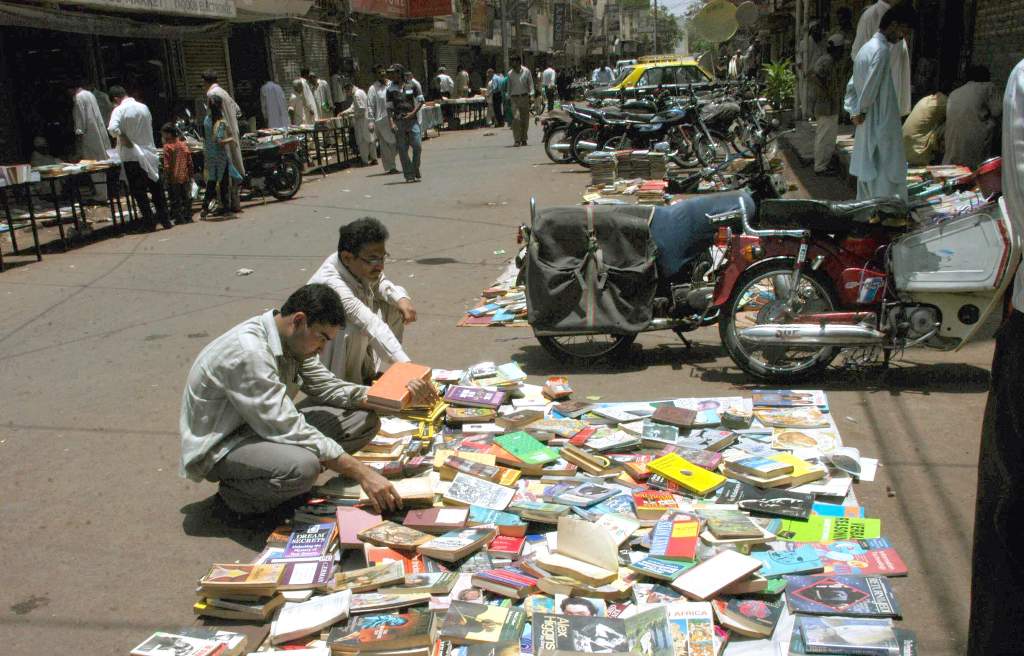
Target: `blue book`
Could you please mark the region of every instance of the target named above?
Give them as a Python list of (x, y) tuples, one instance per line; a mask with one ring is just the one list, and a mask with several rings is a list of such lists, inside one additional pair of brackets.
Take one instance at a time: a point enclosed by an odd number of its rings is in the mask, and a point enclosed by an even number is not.
[(823, 571), (823, 566), (816, 549), (808, 545), (804, 545), (791, 551), (777, 551), (751, 552), (750, 556), (762, 561), (763, 565), (757, 573), (766, 578), (780, 577), (784, 575), (809, 574)]
[(812, 506), (812, 512), (819, 515), (831, 517), (856, 517), (860, 518), (864, 517), (864, 508), (860, 506), (848, 506), (823, 502), (814, 502)]
[(482, 306), (468, 310), (467, 312), (470, 316), (477, 317), (485, 315), (495, 311), (499, 309), (498, 305), (492, 303)]

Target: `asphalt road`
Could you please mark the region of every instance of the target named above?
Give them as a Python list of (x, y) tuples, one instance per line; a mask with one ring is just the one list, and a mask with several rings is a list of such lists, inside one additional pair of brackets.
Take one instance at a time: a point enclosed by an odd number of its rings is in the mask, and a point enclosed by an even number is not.
[[(542, 205), (576, 203), (588, 176), (577, 168), (550, 164), (537, 145), (512, 149), (508, 130), (449, 133), (424, 145), (423, 183), (410, 185), (373, 167), (310, 177), (292, 202), (252, 206), (232, 221), (198, 223), (148, 235), (107, 239), (0, 274), (0, 383), (4, 400), (0, 417), (0, 518), (6, 534), (0, 580), (0, 652), (12, 655), (47, 653), (124, 654), (153, 630), (190, 624), (195, 582), (212, 562), (246, 559), (261, 546), (261, 537), (206, 522), (202, 512), (215, 487), (178, 478), (178, 413), (183, 380), (193, 358), (206, 343), (236, 323), (283, 302), (334, 249), (338, 225), (366, 214), (380, 218), (390, 229), (388, 276), (411, 292), (420, 318), (407, 332), (407, 348), (417, 362), (454, 369), (482, 360), (518, 360), (534, 381), (555, 373), (568, 374), (577, 393), (613, 401), (742, 393), (753, 386), (726, 358), (714, 328), (695, 333), (689, 349), (668, 332), (644, 335), (625, 364), (593, 370), (567, 370), (546, 356), (527, 329), (455, 328), (455, 323), (514, 251), (514, 226), (526, 219), (530, 194)], [(883, 461), (876, 482), (857, 485), (856, 493), (910, 566), (911, 575), (894, 583), (908, 626), (919, 633), (922, 655), (960, 654), (966, 637), (971, 537), (978, 437), (993, 343), (987, 340), (956, 354), (915, 352), (888, 372), (830, 373), (824, 381), (844, 441)]]

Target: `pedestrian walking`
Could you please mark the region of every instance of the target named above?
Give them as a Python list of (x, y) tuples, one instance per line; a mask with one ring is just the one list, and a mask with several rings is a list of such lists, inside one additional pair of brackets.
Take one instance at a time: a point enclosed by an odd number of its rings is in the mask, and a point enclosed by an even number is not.
[(356, 86), (350, 81), (346, 81), (343, 85), (343, 92), (351, 101), (350, 110), (353, 115), (353, 129), (355, 136), (357, 148), (363, 165), (376, 163), (375, 144), (373, 130), (373, 122), (369, 119), (368, 108), (368, 100), (366, 92)]
[[(1017, 655), (1024, 640), (1024, 563), (1020, 550), (1020, 518), (1024, 513), (1024, 417), (1022, 410), (1020, 391), (1024, 386), (1024, 311), (1024, 268), (1017, 267), (1009, 313), (997, 334), (991, 373), (991, 381), (981, 432), (973, 542), (971, 599), (967, 651), (969, 655)], [(1018, 235), (1024, 234), (1024, 59), (1009, 74), (1002, 106), (1002, 190), (1009, 217)]]
[(990, 156), (997, 121), (1002, 111), (1000, 100), (987, 67), (974, 65), (966, 70), (967, 82), (950, 93), (946, 108), (945, 151), (942, 164), (959, 164), (973, 169)]
[(507, 91), (512, 103), (512, 124), (515, 146), (526, 146), (530, 115), (530, 109), (531, 99), (536, 95), (533, 78), (530, 70), (522, 65), (521, 55), (514, 55), (510, 57), (511, 69), (507, 75)]
[(181, 133), (173, 124), (168, 122), (161, 129), (163, 145), (163, 171), (170, 207), (170, 218), (176, 226), (192, 222), (192, 188), (194, 172), (194, 166), (191, 154), (186, 144), (181, 138)]
[(835, 150), (836, 140), (838, 133), (838, 122), (843, 103), (845, 86), (850, 74), (850, 62), (844, 55), (845, 43), (842, 34), (834, 34), (828, 38), (826, 51), (808, 69), (808, 84), (811, 88), (809, 95), (815, 99), (812, 110), (817, 120), (814, 151), (814, 172), (821, 175), (828, 173)]
[(372, 84), (367, 94), (368, 104), (368, 118), (372, 122), (374, 131), (380, 151), (380, 160), (385, 172), (389, 174), (398, 173), (395, 163), (397, 152), (396, 138), (388, 108), (387, 93), (391, 83), (387, 76), (386, 69), (382, 64), (377, 64), (375, 68), (376, 81)]
[(557, 72), (550, 64), (542, 73), (542, 88), (545, 95), (547, 112), (554, 110), (554, 104), (557, 94)]
[(142, 217), (142, 230), (148, 232), (155, 231), (155, 221), (159, 222), (166, 230), (172, 227), (167, 215), (167, 208), (162, 188), (159, 183), (159, 157), (156, 151), (151, 113), (146, 105), (129, 96), (123, 87), (113, 85), (110, 89), (110, 94), (115, 104), (107, 130), (117, 141), (117, 148), (130, 191)]
[(272, 80), (268, 80), (260, 89), (261, 109), (266, 128), (285, 128), (289, 126), (288, 104), (282, 87)]
[[(219, 85), (217, 72), (208, 69), (203, 75), (203, 81), (210, 85), (207, 90), (207, 97), (220, 97), (224, 123), (226, 123), (228, 135), (231, 139), (227, 143), (227, 151), (234, 168), (239, 175), (244, 176), (245, 171), (241, 148), (241, 133), (238, 122), (241, 111), (238, 105), (228, 92)], [(236, 212), (241, 211), (239, 187), (235, 186), (232, 190), (230, 209)]]
[(891, 71), (891, 49), (909, 33), (916, 22), (916, 12), (908, 3), (891, 9), (882, 17), (878, 33), (860, 49), (853, 66), (853, 75), (848, 85), (844, 106), (856, 128), (854, 147), (850, 165), (850, 173), (857, 177), (857, 200), (864, 200), (879, 197), (897, 197), (907, 200), (907, 162), (903, 149), (901, 116), (897, 92)]
[[(208, 96), (208, 110), (204, 122), (204, 159), (206, 187), (201, 218), (209, 215), (222, 216), (233, 210), (231, 200), (233, 196), (232, 188), (236, 182), (241, 181), (242, 176), (233, 165), (230, 156), (231, 145), (235, 139), (231, 133), (225, 117), (221, 97), (217, 95)], [(211, 212), (214, 200), (219, 201), (219, 207)]]
[(488, 86), (491, 96), (491, 101), (495, 118), (495, 127), (504, 127), (508, 115), (505, 111), (506, 97), (506, 79), (504, 75), (499, 72), (493, 72), (489, 77)]
[(389, 69), (393, 85), (388, 90), (388, 108), (392, 121), (392, 128), (395, 134), (399, 157), (406, 182), (417, 182), (421, 180), (420, 165), (422, 146), (422, 138), (418, 112), (424, 101), (420, 85), (412, 81), (404, 81), (404, 68), (398, 64), (393, 64)]

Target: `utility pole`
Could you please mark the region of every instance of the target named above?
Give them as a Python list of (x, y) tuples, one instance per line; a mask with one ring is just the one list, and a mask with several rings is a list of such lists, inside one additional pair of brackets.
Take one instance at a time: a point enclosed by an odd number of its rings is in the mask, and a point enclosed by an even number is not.
[(501, 12), (501, 38), (502, 44), (504, 72), (510, 70), (509, 40), (509, 36), (507, 16), (509, 0), (500, 0)]
[(657, 0), (653, 0), (654, 14), (653, 46), (653, 54), (657, 55), (659, 53), (658, 48), (658, 5)]

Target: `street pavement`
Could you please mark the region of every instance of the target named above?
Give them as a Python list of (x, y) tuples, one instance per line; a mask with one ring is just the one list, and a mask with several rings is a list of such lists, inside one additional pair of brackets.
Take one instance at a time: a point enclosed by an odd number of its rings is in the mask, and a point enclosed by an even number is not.
[[(541, 206), (576, 203), (589, 176), (578, 167), (553, 165), (543, 155), (536, 126), (528, 148), (512, 148), (508, 129), (447, 133), (424, 144), (423, 183), (407, 184), (372, 167), (308, 177), (293, 201), (250, 206), (238, 218), (103, 240), (0, 274), (0, 380), (4, 401), (0, 418), (0, 520), (6, 533), (0, 588), (2, 654), (17, 655), (48, 653), (122, 654), (156, 629), (191, 624), (195, 582), (211, 563), (250, 559), (265, 536), (215, 524), (204, 515), (214, 485), (190, 483), (178, 476), (178, 417), (183, 378), (203, 345), (237, 323), (283, 302), (335, 248), (338, 225), (362, 216), (378, 216), (391, 230), (387, 276), (410, 291), (420, 319), (407, 329), (407, 349), (416, 362), (454, 369), (482, 360), (519, 361), (535, 383), (552, 374), (567, 374), (577, 394), (612, 401), (749, 393), (755, 385), (727, 360), (715, 327), (692, 333), (689, 349), (670, 333), (644, 334), (626, 362), (589, 369), (565, 368), (546, 356), (527, 328), (455, 328), (457, 321), (515, 251), (514, 228), (527, 219), (531, 194)], [(953, 354), (914, 352), (887, 372), (832, 372), (822, 381), (845, 442), (882, 461), (876, 482), (856, 485), (856, 493), (910, 566), (910, 576), (894, 583), (908, 627), (918, 631), (922, 655), (960, 654), (966, 638), (971, 538), (978, 438), (993, 343), (987, 340)]]

